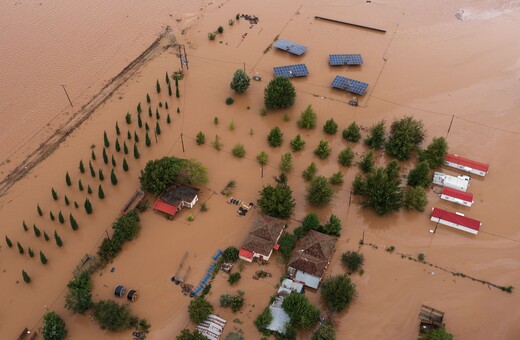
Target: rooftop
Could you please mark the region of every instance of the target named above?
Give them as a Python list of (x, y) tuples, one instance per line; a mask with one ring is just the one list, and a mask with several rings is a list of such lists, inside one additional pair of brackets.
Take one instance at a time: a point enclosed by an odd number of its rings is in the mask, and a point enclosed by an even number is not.
[(286, 224), (287, 223), (283, 220), (262, 214), (254, 214), (250, 232), (243, 244), (242, 248), (263, 255), (268, 256), (275, 245), (282, 231)]
[(200, 190), (196, 188), (183, 184), (173, 184), (166, 188), (160, 196), (160, 200), (164, 202), (175, 206), (179, 206), (182, 201), (189, 202), (193, 201), (193, 200), (197, 195)]
[(289, 262), (288, 266), (302, 271), (318, 277), (322, 277), (328, 265), (328, 262), (334, 250), (337, 239), (336, 237), (327, 235), (313, 230), (310, 230), (305, 237), (301, 239), (297, 245)]

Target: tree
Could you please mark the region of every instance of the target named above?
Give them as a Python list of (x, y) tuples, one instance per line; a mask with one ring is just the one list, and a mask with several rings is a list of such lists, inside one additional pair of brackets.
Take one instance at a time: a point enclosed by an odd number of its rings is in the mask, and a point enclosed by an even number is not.
[(288, 218), (290, 217), (295, 206), (295, 202), (292, 196), (292, 191), (285, 181), (285, 183), (279, 183), (275, 186), (270, 185), (264, 186), (260, 193), (260, 197), (257, 202), (263, 213), (273, 217), (282, 218)]
[(68, 289), (65, 300), (65, 308), (73, 312), (82, 314), (88, 310), (92, 305), (92, 287), (93, 283), (88, 270), (85, 270), (77, 277), (69, 281), (67, 285)]
[(364, 255), (355, 251), (348, 251), (344, 253), (343, 253), (341, 257), (342, 264), (351, 272), (355, 272), (359, 270), (363, 264), (364, 262)]
[[(125, 117), (125, 120), (127, 124), (131, 124), (131, 115), (128, 111)], [(118, 133), (117, 135), (119, 135)]]
[(151, 100), (150, 96), (147, 92), (146, 99), (148, 104), (150, 104)]
[(60, 223), (60, 224), (64, 224), (65, 220), (63, 215), (60, 209), (58, 216), (58, 219)]
[(67, 196), (65, 194), (64, 199), (64, 201), (67, 206), (70, 205), (70, 202)]
[(61, 317), (55, 312), (49, 311), (44, 315), (43, 322), (43, 327), (42, 334), (44, 340), (62, 340), (67, 338), (68, 332), (65, 323)]
[(142, 119), (140, 114), (138, 114), (138, 127), (141, 128), (142, 128)]
[[(167, 115), (167, 119), (166, 120), (167, 124), (171, 124), (171, 118), (169, 112)], [(168, 104), (167, 102), (166, 105)]]
[(67, 186), (71, 186), (72, 184), (69, 173), (67, 171), (66, 176), (66, 182)]
[(112, 185), (116, 185), (118, 184), (118, 180), (116, 176), (113, 167), (111, 170), (111, 181)]
[(161, 88), (159, 83), (157, 79), (156, 84), (156, 92), (159, 93), (161, 92)]
[(242, 158), (245, 156), (246, 152), (243, 144), (237, 144), (233, 147), (232, 152), (232, 153), (235, 157)]
[(442, 326), (438, 328), (437, 329), (426, 332), (426, 334), (420, 336), (418, 340), (453, 340), (453, 335), (449, 333), (445, 330), (444, 326)]
[(404, 205), (409, 211), (414, 209), (420, 212), (423, 212), (425, 208), (428, 203), (428, 200), (424, 188), (419, 186), (414, 186), (416, 187), (411, 187), (406, 190), (405, 194)]
[(205, 139), (205, 134), (201, 131), (199, 131), (196, 136), (196, 141), (197, 145), (200, 145), (205, 144), (206, 138)]
[(108, 164), (108, 156), (106, 152), (106, 148), (103, 148), (102, 155), (104, 163), (104, 164)]
[(42, 216), (43, 214), (43, 212), (40, 206), (39, 205), (38, 203), (37, 206), (37, 211), (39, 216)]
[(94, 178), (96, 177), (96, 172), (93, 167), (92, 163), (89, 160), (89, 167), (91, 176)]
[(51, 193), (54, 200), (57, 201), (58, 199), (59, 198), (57, 192), (53, 189), (55, 188), (51, 188)]
[(139, 159), (140, 157), (139, 151), (138, 150), (137, 145), (138, 144), (134, 143), (134, 148), (133, 153), (134, 151), (134, 157), (135, 159)]
[(116, 138), (115, 147), (116, 152), (120, 152), (121, 148), (118, 138)]
[(322, 230), (325, 233), (329, 235), (333, 235), (338, 236), (341, 234), (341, 230), (342, 228), (340, 219), (335, 215), (331, 215), (328, 221), (323, 225)]
[(290, 141), (290, 145), (293, 152), (299, 151), (302, 150), (305, 144), (305, 142), (299, 133), (295, 138)]
[(369, 130), (368, 136), (365, 140), (364, 143), (373, 149), (379, 149), (383, 147), (385, 143), (385, 129), (386, 129), (384, 120), (381, 121), (373, 125)]
[(83, 191), (84, 189), (84, 187), (82, 183), (81, 178), (78, 182), (78, 187), (80, 191)]
[(362, 155), (361, 159), (357, 164), (360, 169), (365, 173), (368, 173), (372, 171), (374, 167), (374, 152), (371, 150), (366, 153)]
[(334, 192), (328, 180), (323, 176), (316, 176), (310, 183), (310, 184), (307, 188), (307, 202), (312, 205), (320, 207), (330, 203)]
[(139, 137), (136, 131), (134, 131), (134, 139), (135, 143), (138, 143), (139, 141)]
[(427, 161), (422, 161), (415, 166), (415, 168), (410, 171), (408, 175), (407, 184), (410, 186), (415, 186), (428, 187), (432, 181), (429, 164)]
[(272, 313), (268, 307), (266, 307), (260, 315), (255, 319), (254, 323), (259, 332), (263, 332), (265, 331), (267, 326), (269, 326), (273, 319)]
[(25, 270), (22, 270), (22, 275), (24, 282), (29, 283), (31, 282), (31, 278), (30, 277)]
[(87, 192), (90, 196), (91, 195), (93, 191), (92, 190), (91, 186), (89, 184), (87, 188)]
[(332, 150), (332, 148), (331, 148), (326, 140), (321, 140), (319, 144), (315, 150), (314, 149), (314, 153), (318, 158), (323, 159), (327, 158), (330, 154)]
[(197, 329), (192, 332), (194, 333), (191, 333), (188, 329), (184, 329), (179, 336), (176, 337), (177, 340), (207, 340), (206, 336), (205, 336), (198, 331)]
[(190, 301), (188, 308), (189, 317), (195, 324), (199, 324), (201, 322), (206, 320), (207, 318), (214, 310), (212, 304), (203, 297), (196, 297)]
[(122, 166), (124, 171), (126, 172), (130, 169), (129, 168), (128, 164), (125, 157), (123, 160), (123, 164)]
[(338, 154), (338, 162), (343, 166), (351, 166), (353, 158), (354, 158), (354, 153), (351, 147), (349, 146), (344, 149)]
[[(55, 219), (55, 217), (52, 211), (50, 211), (49, 214), (51, 220), (54, 221)], [(83, 190), (82, 188), (81, 190)]]
[(320, 325), (318, 329), (313, 333), (311, 340), (335, 340), (336, 338), (336, 332), (334, 328), (334, 327), (330, 321), (327, 321)]
[(119, 137), (120, 133), (120, 129), (118, 125), (118, 123), (116, 120), (115, 131), (116, 129), (116, 133)]
[(172, 84), (168, 83), (168, 95), (171, 97), (173, 93), (172, 90), (171, 85)]
[(272, 147), (277, 147), (281, 146), (283, 139), (283, 134), (280, 129), (279, 127), (274, 127), (270, 132), (267, 137), (268, 144)]
[(279, 246), (279, 250), (283, 258), (287, 261), (289, 260), (292, 255), (292, 251), (294, 250), (296, 243), (296, 237), (292, 234), (285, 234), (285, 235), (281, 237), (278, 243), (280, 247)]
[(41, 250), (39, 254), (40, 256), (40, 260), (43, 265), (47, 264), (48, 260), (42, 251)]
[(313, 162), (306, 168), (307, 169), (303, 171), (302, 176), (303, 177), (305, 181), (310, 181), (313, 179), (317, 172), (317, 168), (315, 163)]
[(296, 96), (296, 92), (294, 87), (288, 78), (282, 77), (277, 77), (269, 82), (264, 91), (264, 105), (266, 109), (270, 110), (274, 110), (278, 109), (287, 108), (293, 105), (295, 101)]
[(423, 142), (425, 133), (422, 121), (415, 120), (411, 116), (407, 116), (399, 120), (394, 121), (391, 126), (389, 139), (386, 145), (386, 152), (390, 155), (397, 158), (399, 160), (408, 160), (413, 152), (419, 149), (420, 144)]
[(17, 241), (17, 247), (20, 254), (23, 255), (25, 251), (24, 250), (23, 246)]
[(354, 122), (347, 127), (347, 128), (343, 130), (342, 135), (344, 139), (350, 142), (357, 142), (361, 139), (361, 135), (359, 126)]
[(233, 295), (227, 294), (221, 295), (220, 300), (220, 306), (223, 307), (231, 307), (232, 311), (235, 312), (239, 311), (243, 307), (245, 299), (243, 297), (244, 292), (240, 291), (237, 295)]
[(232, 246), (228, 246), (224, 251), (222, 255), (222, 258), (224, 262), (234, 262), (238, 260), (239, 258), (239, 251), (236, 247)]
[(357, 296), (357, 292), (355, 286), (347, 275), (337, 275), (325, 279), (321, 286), (321, 296), (325, 301), (331, 311), (339, 312), (345, 309)]
[(41, 233), (41, 231), (37, 228), (35, 224), (33, 224), (33, 230), (36, 237), (40, 237)]
[(230, 285), (235, 285), (241, 278), (241, 274), (238, 272), (236, 272), (229, 275), (228, 281)]
[(146, 131), (145, 136), (145, 145), (148, 147), (152, 146), (151, 145), (151, 140), (149, 136), (148, 131)]
[(116, 162), (113, 154), (111, 157), (111, 161), (112, 167), (115, 167), (116, 166)]
[(264, 165), (268, 163), (268, 156), (266, 152), (262, 151), (257, 155), (256, 160), (262, 165)]
[(101, 167), (98, 171), (98, 176), (100, 181), (103, 181), (104, 179), (104, 175), (102, 170)]
[(84, 164), (83, 166), (83, 162), (84, 161), (80, 160), (79, 165), (79, 169), (81, 173), (84, 173), (85, 171)]
[(132, 139), (132, 135), (130, 131), (131, 130), (127, 130), (127, 139), (130, 140)]
[(344, 180), (344, 176), (343, 172), (339, 171), (338, 171), (334, 173), (333, 173), (329, 179), (330, 183), (333, 185), (339, 185), (343, 184)]
[(159, 135), (161, 134), (161, 130), (159, 122), (156, 122), (155, 132), (158, 136)]
[(448, 145), (445, 138), (441, 137), (435, 137), (425, 150), (419, 152), (419, 162), (427, 161), (431, 169), (440, 168), (444, 163), (444, 159), (447, 154), (448, 150)]
[(281, 160), (279, 164), (279, 168), (281, 171), (286, 173), (292, 171), (293, 167), (292, 158), (292, 154), (288, 153), (286, 153), (282, 155)]
[(22, 226), (25, 232), (26, 231), (27, 233), (28, 229), (28, 228), (25, 222), (26, 221), (23, 221)]
[(12, 248), (13, 245), (11, 240), (7, 237), (9, 236), (5, 236), (5, 240), (8, 247), (11, 248)]
[(99, 199), (104, 199), (105, 197), (105, 195), (102, 187), (101, 184), (99, 184), (98, 189), (98, 195)]
[(122, 331), (137, 326), (139, 319), (131, 314), (129, 306), (126, 304), (120, 305), (113, 301), (109, 300), (100, 300), (98, 303), (94, 304), (94, 310), (93, 312), (94, 318), (99, 324), (102, 329), (106, 329), (112, 331)]
[(56, 243), (58, 247), (62, 247), (63, 245), (63, 243), (60, 236), (57, 233), (57, 231), (55, 231), (54, 236)]
[(104, 144), (105, 148), (108, 148), (110, 146), (110, 142), (109, 142), (106, 131), (104, 131)]
[(113, 238), (114, 238), (120, 241), (130, 241), (136, 238), (139, 233), (141, 228), (139, 221), (140, 221), (138, 212), (135, 210), (133, 210), (124, 215), (120, 215), (112, 225), (112, 227), (114, 230)]
[(137, 114), (140, 115), (142, 111), (141, 103), (139, 102), (137, 106)]
[(93, 149), (91, 151), (91, 158), (92, 160), (96, 160), (96, 155)]
[(93, 210), (91, 203), (87, 197), (84, 203), (84, 207), (87, 214), (92, 214)]
[(296, 328), (304, 330), (312, 328), (319, 320), (320, 312), (318, 308), (311, 304), (309, 302), (304, 294), (297, 293), (292, 291), (290, 294), (286, 296), (282, 303), (282, 307), (287, 313), (289, 315), (291, 324)]
[(45, 230), (43, 234), (44, 234), (44, 237), (45, 241), (49, 241), (50, 238), (49, 237), (47, 233), (46, 232)]
[(324, 132), (330, 135), (334, 135), (337, 131), (338, 127), (338, 124), (331, 118), (332, 119), (327, 120), (323, 127)]
[(302, 112), (300, 118), (297, 122), (297, 126), (300, 128), (309, 129), (314, 129), (317, 123), (317, 115), (316, 113), (313, 109), (311, 105), (308, 105), (306, 109)]
[(128, 154), (129, 152), (128, 147), (126, 143), (126, 141), (124, 141), (123, 144), (123, 150), (124, 154)]
[(69, 214), (69, 218), (71, 227), (73, 230), (77, 230), (79, 226), (78, 225), (77, 221), (75, 219), (72, 214)]
[(237, 93), (242, 93), (246, 91), (249, 86), (250, 82), (250, 77), (242, 70), (241, 69), (237, 69), (234, 74), (232, 80), (230, 84), (230, 88), (234, 90)]

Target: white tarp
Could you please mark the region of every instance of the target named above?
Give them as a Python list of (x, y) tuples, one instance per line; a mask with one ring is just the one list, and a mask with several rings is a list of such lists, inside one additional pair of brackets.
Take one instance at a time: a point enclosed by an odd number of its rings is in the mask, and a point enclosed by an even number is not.
[(297, 270), (295, 278), (296, 281), (302, 282), (307, 286), (316, 289), (318, 288), (321, 278), (315, 276), (301, 271)]

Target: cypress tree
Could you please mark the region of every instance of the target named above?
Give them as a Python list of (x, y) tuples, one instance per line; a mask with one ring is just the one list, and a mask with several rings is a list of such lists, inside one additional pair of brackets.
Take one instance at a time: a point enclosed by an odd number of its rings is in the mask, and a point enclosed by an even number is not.
[(118, 125), (118, 123), (117, 121), (115, 126), (116, 132), (116, 133), (119, 137), (120, 133), (120, 129)]
[(61, 237), (58, 235), (56, 230), (55, 229), (54, 238), (58, 247), (62, 247), (63, 245), (63, 243)]
[(83, 166), (83, 162), (84, 161), (80, 160), (79, 165), (79, 169), (81, 173), (84, 173), (85, 171), (84, 164)]
[(158, 108), (156, 110), (156, 119), (159, 120), (160, 118), (160, 114)]
[(132, 136), (129, 130), (127, 132), (127, 139), (130, 140), (132, 139)]
[(13, 245), (10, 239), (6, 236), (5, 235), (5, 240), (8, 247), (11, 248), (12, 248)]
[(82, 191), (83, 191), (84, 188), (82, 183), (81, 178), (78, 183), (79, 190)]
[(139, 159), (140, 155), (136, 144), (134, 142), (134, 157), (135, 159)]
[(178, 80), (176, 77), (175, 80), (176, 94), (176, 98), (179, 98), (180, 97), (179, 92), (178, 84)]
[(161, 88), (159, 83), (157, 79), (156, 84), (156, 89), (157, 93), (160, 93), (161, 92)]
[(98, 196), (100, 199), (104, 199), (105, 197), (104, 191), (103, 190), (101, 184), (98, 187)]
[(166, 79), (166, 83), (169, 84), (170, 82), (169, 76), (167, 70), (166, 72), (166, 76), (165, 74)]
[(40, 206), (39, 205), (38, 203), (37, 205), (37, 211), (40, 217), (41, 216), (43, 215), (43, 212)]
[(34, 253), (32, 249), (29, 247), (28, 248), (28, 253), (31, 258), (35, 257), (34, 256)]
[(160, 135), (161, 133), (161, 131), (159, 123), (160, 122), (156, 122), (156, 124), (155, 131), (157, 135)]
[(113, 167), (117, 166), (116, 165), (116, 162), (114, 157), (112, 154), (111, 162)]
[(150, 104), (151, 100), (151, 99), (148, 93), (147, 92), (146, 99), (148, 104)]
[(167, 124), (170, 124), (171, 122), (170, 114), (167, 115), (167, 121), (166, 119)]
[(104, 145), (107, 149), (110, 146), (110, 142), (109, 142), (106, 131), (104, 131)]
[(23, 270), (22, 269), (22, 274), (24, 282), (29, 283), (31, 282), (31, 279), (29, 275)]
[(106, 150), (107, 149), (103, 148), (103, 158), (104, 164), (108, 164), (108, 156), (106, 152)]
[(135, 143), (138, 143), (139, 141), (139, 137), (135, 131), (134, 134), (134, 139)]
[(126, 173), (129, 169), (127, 162), (125, 157), (123, 160), (123, 169)]
[(78, 205), (77, 201), (74, 201), (74, 206), (76, 209), (79, 208), (79, 203)]
[(168, 95), (171, 96), (172, 96), (172, 89), (170, 84), (168, 84)]
[(89, 162), (89, 166), (90, 172), (92, 177), (94, 178), (96, 177), (96, 173), (90, 161)]
[(148, 131), (149, 131), (149, 127), (147, 123), (145, 123), (145, 130)]
[(52, 188), (51, 191), (52, 196), (55, 201), (59, 200), (58, 199), (58, 195), (56, 191), (55, 192), (54, 188)]
[(71, 186), (72, 184), (69, 173), (67, 171), (66, 176), (66, 182), (67, 186)]
[(126, 141), (124, 141), (123, 146), (123, 148), (124, 154), (128, 154), (129, 151), (127, 145), (126, 146)]
[(125, 117), (125, 120), (127, 124), (131, 124), (131, 115), (128, 111)]
[(114, 169), (112, 169), (111, 174), (111, 181), (112, 185), (117, 185), (118, 181), (114, 171)]
[(142, 110), (140, 101), (137, 106), (137, 111), (138, 115), (141, 114)]
[(44, 232), (44, 237), (45, 241), (49, 241), (49, 237), (47, 233), (46, 232), (45, 230)]
[(145, 135), (145, 143), (148, 148), (151, 144), (151, 141), (149, 137), (148, 130)]
[(165, 109), (168, 110), (169, 108), (168, 102), (165, 101)]
[(71, 227), (75, 232), (79, 227), (77, 222), (71, 213), (69, 216), (69, 218)]
[(67, 196), (65, 194), (64, 199), (64, 201), (67, 206), (70, 205), (70, 202)]
[(87, 214), (92, 214), (93, 211), (92, 206), (88, 198), (86, 198), (84, 205), (85, 210)]
[(95, 152), (92, 148), (91, 153), (91, 158), (92, 160), (96, 160), (96, 157)]
[(180, 109), (181, 108), (177, 107), (177, 113), (180, 113)]
[(33, 224), (33, 227), (34, 233), (36, 237), (40, 237), (41, 233), (41, 231), (37, 228), (35, 224)]
[(120, 152), (121, 149), (120, 146), (118, 138), (116, 138), (115, 146), (116, 152)]
[(100, 168), (98, 172), (98, 176), (100, 181), (103, 181), (104, 179), (104, 175), (102, 169)]
[(152, 110), (151, 107), (149, 107), (148, 114), (150, 118), (153, 116)]
[(28, 228), (24, 220), (22, 225), (25, 232), (26, 231), (27, 233), (28, 229)]
[(142, 128), (142, 124), (143, 126), (142, 121), (142, 120), (140, 115), (138, 115), (138, 127), (141, 128)]
[(40, 260), (43, 265), (47, 264), (48, 261), (46, 257), (42, 251), (40, 251)]
[(17, 246), (19, 251), (19, 253), (23, 255), (24, 253), (24, 249), (19, 242), (17, 242)]
[(87, 192), (90, 196), (92, 194), (92, 190), (90, 185), (88, 185)]
[(59, 212), (58, 219), (60, 223), (60, 224), (64, 224), (65, 222), (64, 216), (63, 215), (61, 211), (61, 209)]
[(52, 212), (51, 210), (49, 214), (51, 221), (54, 221), (55, 219), (55, 217), (53, 213)]

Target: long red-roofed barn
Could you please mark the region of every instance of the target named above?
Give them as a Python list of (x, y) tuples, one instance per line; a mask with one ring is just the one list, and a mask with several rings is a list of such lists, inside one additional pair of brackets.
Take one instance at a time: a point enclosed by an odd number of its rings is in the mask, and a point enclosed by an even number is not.
[(278, 245), (277, 243), (286, 225), (286, 221), (263, 214), (255, 214), (253, 218), (251, 229), (239, 252), (239, 258), (245, 261), (250, 262), (256, 259), (266, 261), (268, 261), (274, 249), (278, 249)]
[(476, 235), (478, 233), (481, 226), (481, 222), (475, 219), (470, 218), (458, 213), (450, 212), (442, 209), (436, 208), (432, 208), (431, 221), (441, 224), (463, 231)]
[(474, 202), (473, 198), (473, 194), (455, 189), (447, 187), (443, 187), (441, 195), (441, 199), (442, 199), (466, 206), (471, 207)]
[(485, 176), (489, 170), (489, 165), (468, 159), (462, 157), (455, 154), (446, 155), (444, 160), (444, 164), (451, 167), (464, 171), (481, 176)]

